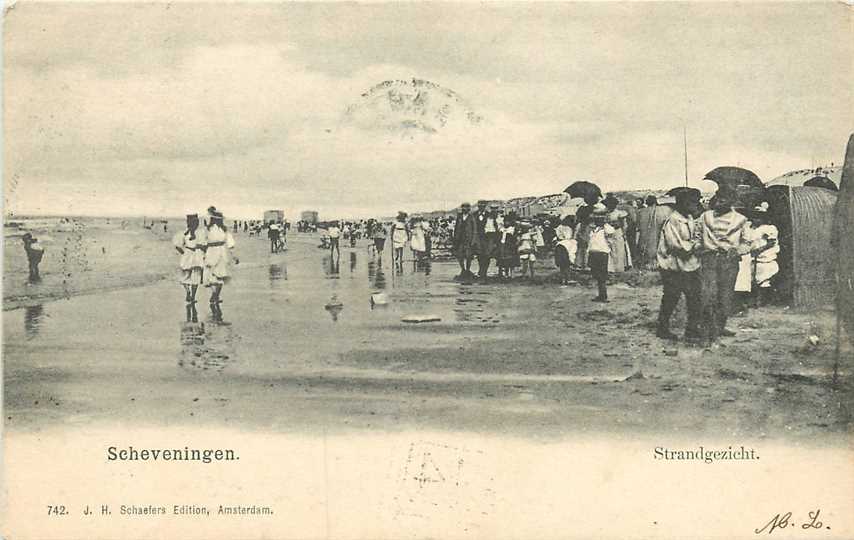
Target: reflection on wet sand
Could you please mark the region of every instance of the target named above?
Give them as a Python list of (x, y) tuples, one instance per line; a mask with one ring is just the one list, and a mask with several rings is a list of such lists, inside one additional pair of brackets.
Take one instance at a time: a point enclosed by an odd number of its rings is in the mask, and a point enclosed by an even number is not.
[(339, 270), (340, 256), (325, 255), (321, 262), (324, 274), (327, 279), (338, 279)]
[(350, 252), (349, 256), (350, 262), (350, 271), (351, 273), (355, 272), (356, 267), (357, 257), (355, 252)]
[(32, 306), (28, 306), (25, 308), (24, 321), (25, 333), (28, 340), (33, 339), (38, 336), (43, 320), (43, 305), (40, 304)]
[(185, 308), (186, 314), (186, 323), (194, 322), (198, 322), (198, 317), (197, 310), (195, 302), (191, 302), (186, 304)]
[(337, 295), (332, 295), (330, 301), (323, 307), (331, 316), (333, 322), (337, 322), (339, 314), (343, 311), (343, 304), (338, 300)]
[(205, 370), (222, 371), (228, 364), (234, 361), (235, 356), (233, 327), (229, 324), (212, 321), (207, 323), (203, 322), (185, 322), (180, 325), (181, 346), (178, 364), (181, 368)]
[(278, 285), (278, 281), (287, 280), (287, 268), (286, 264), (282, 263), (280, 264), (270, 264), (268, 268), (268, 277), (271, 287), (274, 287)]
[(381, 258), (378, 265), (375, 261), (369, 261), (367, 266), (368, 270), (368, 281), (371, 286), (376, 289), (386, 289), (386, 280), (382, 265)]

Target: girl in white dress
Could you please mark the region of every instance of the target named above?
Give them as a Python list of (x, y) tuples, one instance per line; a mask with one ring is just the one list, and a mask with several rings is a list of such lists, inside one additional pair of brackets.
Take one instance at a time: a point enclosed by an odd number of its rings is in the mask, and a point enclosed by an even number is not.
[(198, 287), (202, 282), (204, 272), (206, 241), (206, 229), (200, 226), (198, 214), (187, 214), (186, 219), (187, 226), (184, 231), (176, 233), (173, 239), (173, 245), (181, 255), (179, 264), (182, 274), (181, 283), (185, 290), (186, 295), (185, 299), (188, 304), (195, 304)]
[(425, 257), (426, 251), (426, 236), (425, 223), (419, 216), (413, 217), (411, 231), (411, 241), (410, 246), (415, 256), (416, 262), (420, 261)]
[[(211, 287), (212, 291), (210, 302), (211, 308), (216, 316), (219, 312), (222, 288), (230, 276), (229, 270), (231, 257), (230, 253), (235, 246), (235, 240), (224, 224), (222, 213), (214, 211), (210, 213), (210, 219), (207, 231), (207, 248), (204, 261), (205, 265), (205, 276), (206, 286)], [(235, 256), (234, 261), (237, 265), (239, 261)]]
[(392, 237), (394, 262), (402, 267), (403, 255), (403, 251), (407, 241), (409, 240), (409, 228), (406, 222), (407, 214), (404, 212), (399, 212), (397, 218), (392, 226)]

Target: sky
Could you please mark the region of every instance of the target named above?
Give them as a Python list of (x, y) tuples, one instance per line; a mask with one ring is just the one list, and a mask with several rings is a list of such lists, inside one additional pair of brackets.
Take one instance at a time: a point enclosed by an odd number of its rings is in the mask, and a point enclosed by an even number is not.
[[(199, 3), (143, 4), (18, 2), (5, 12), (3, 32), (3, 168), (5, 213), (176, 216), (217, 205), (230, 218), (259, 218), (264, 209), (281, 207), (292, 220), (303, 209), (319, 210), (321, 218), (362, 217), (454, 207), (463, 201), (556, 193), (575, 180), (593, 180), (605, 190), (658, 189), (684, 184), (683, 127), (687, 135), (689, 184), (709, 190), (704, 174), (718, 165), (741, 165), (769, 180), (789, 170), (842, 162), (847, 138), (854, 129), (854, 10), (842, 3), (775, 4), (717, 3), (443, 3), (351, 4)], [(345, 111), (369, 89), (384, 80), (420, 78), (454, 91), (484, 122), (411, 138), (347, 121)]]

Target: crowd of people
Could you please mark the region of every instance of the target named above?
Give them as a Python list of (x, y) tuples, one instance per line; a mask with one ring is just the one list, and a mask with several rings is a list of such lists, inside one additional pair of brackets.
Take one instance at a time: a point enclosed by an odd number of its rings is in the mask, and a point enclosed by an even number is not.
[[(452, 254), (461, 269), (455, 280), (475, 282), (508, 281), (519, 271), (521, 278), (534, 277), (537, 262), (553, 253), (562, 286), (574, 283), (580, 274), (589, 274), (598, 287), (593, 302), (608, 302), (608, 277), (634, 268), (659, 271), (663, 290), (656, 333), (661, 339), (674, 340), (679, 337), (670, 330), (670, 319), (684, 295), (687, 315), (684, 339), (711, 344), (734, 333), (725, 326), (734, 309), (735, 294), (745, 295), (749, 304), (757, 305), (768, 300), (773, 278), (777, 273), (778, 230), (767, 218), (769, 208), (767, 201), (754, 208), (738, 208), (737, 193), (723, 185), (704, 208), (699, 189), (679, 188), (672, 204), (661, 204), (652, 196), (629, 203), (612, 196), (588, 196), (583, 204), (562, 218), (547, 216), (520, 218), (513, 210), (505, 212), (499, 205), (482, 200), (475, 207), (464, 201), (456, 216), (427, 218), (400, 211), (394, 220), (386, 222), (377, 219), (327, 222), (321, 236), (321, 246), (339, 258), (342, 240), (354, 247), (358, 239), (370, 240), (369, 249), (381, 259), (388, 241), (395, 266), (403, 267), (405, 248), (410, 248), (416, 265), (430, 261), (437, 246)], [(196, 214), (187, 215), (187, 229), (175, 235), (174, 244), (179, 253), (188, 310), (195, 313), (196, 293), (201, 283), (211, 288), (210, 306), (215, 316), (220, 313), (221, 293), (229, 274), (230, 252), (236, 244), (220, 213), (212, 206), (203, 225)], [(272, 254), (286, 249), (287, 222), (260, 224), (268, 230)], [(255, 222), (234, 222), (232, 231), (252, 231)], [(493, 260), (498, 274), (488, 275)], [(311, 228), (299, 223), (298, 230), (310, 232)]]
[[(394, 221), (385, 225), (376, 220), (367, 220), (364, 230), (378, 252), (382, 252), (387, 238), (391, 239), (394, 263), (401, 266), (405, 247), (409, 245), (417, 262), (431, 258), (431, 244), (444, 239), (459, 265), (458, 281), (486, 282), (494, 279), (488, 272), (494, 259), (497, 269), (497, 279), (507, 281), (521, 268), (521, 277), (534, 277), (537, 260), (552, 253), (563, 286), (573, 283), (578, 274), (589, 274), (598, 285), (594, 302), (609, 302), (607, 285), (609, 277), (632, 268), (660, 271), (663, 292), (656, 333), (661, 339), (679, 339), (670, 329), (670, 320), (680, 300), (684, 295), (688, 317), (684, 336), (686, 340), (710, 344), (733, 334), (725, 325), (735, 309), (734, 300), (737, 293), (745, 295), (747, 303), (757, 305), (768, 300), (773, 278), (780, 269), (776, 260), (779, 249), (777, 228), (768, 221), (768, 202), (753, 208), (738, 208), (737, 192), (723, 186), (704, 208), (699, 190), (688, 188), (677, 190), (673, 202), (660, 205), (654, 195), (625, 204), (610, 194), (604, 198), (592, 195), (574, 212), (559, 219), (554, 217), (520, 218), (514, 211), (505, 212), (497, 205), (481, 200), (474, 209), (468, 201), (462, 204), (456, 217), (430, 220), (400, 212)], [(342, 233), (337, 224), (328, 230), (333, 239), (329, 249), (337, 250), (337, 239)]]
[(698, 189), (682, 188), (675, 192), (675, 204), (661, 207), (652, 196), (642, 205), (621, 209), (618, 201), (610, 195), (600, 202), (595, 198), (587, 201), (574, 216), (565, 218), (559, 227), (555, 257), (563, 283), (567, 282), (572, 271), (588, 269), (597, 284), (598, 294), (593, 301), (608, 302), (607, 283), (609, 274), (632, 266), (633, 256), (642, 269), (655, 269), (660, 272), (663, 292), (656, 332), (659, 338), (674, 340), (679, 337), (670, 330), (670, 320), (681, 297), (685, 296), (687, 316), (684, 339), (710, 344), (734, 334), (726, 325), (728, 318), (735, 310), (734, 299), (737, 292), (745, 293), (755, 305), (768, 298), (772, 285), (772, 279), (779, 271), (777, 256), (780, 250), (777, 228), (768, 219), (769, 204), (765, 201), (753, 208), (734, 208), (739, 204), (737, 192), (730, 187), (722, 186), (705, 209)]

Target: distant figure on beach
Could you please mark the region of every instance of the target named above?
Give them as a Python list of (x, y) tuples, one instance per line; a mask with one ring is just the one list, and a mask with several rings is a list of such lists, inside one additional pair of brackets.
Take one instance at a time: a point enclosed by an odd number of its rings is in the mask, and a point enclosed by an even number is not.
[(520, 223), (519, 228), (520, 231), (518, 249), (521, 266), (521, 271), (522, 277), (526, 277), (528, 273), (532, 279), (534, 276), (534, 264), (536, 261), (536, 243), (533, 226), (529, 223)]
[(658, 205), (657, 197), (651, 195), (646, 198), (646, 206), (638, 211), (638, 240), (637, 251), (639, 260), (637, 264), (641, 269), (654, 270), (658, 268), (657, 252), (660, 238), (660, 233), (664, 223), (669, 216), (672, 210), (669, 206)]
[(474, 277), (471, 271), (471, 263), (479, 246), (477, 225), (475, 216), (471, 214), (471, 204), (466, 202), (461, 205), (460, 212), (456, 218), (453, 231), (453, 250), (459, 264), (461, 272), (457, 279), (468, 279)]
[[(207, 249), (205, 255), (205, 276), (206, 286), (211, 287), (212, 291), (209, 303), (215, 319), (221, 318), (221, 292), (224, 285), (230, 276), (229, 269), (231, 256), (230, 252), (235, 246), (234, 238), (225, 225), (222, 213), (214, 210), (209, 212), (209, 224), (207, 230)], [(239, 259), (235, 257), (233, 262), (239, 265)]]
[(330, 255), (334, 257), (336, 250), (337, 252), (337, 256), (340, 257), (340, 245), (339, 245), (341, 234), (341, 230), (337, 221), (336, 221), (331, 224), (327, 230), (328, 240), (329, 238)]
[(519, 266), (518, 237), (515, 214), (511, 212), (506, 217), (503, 222), (499, 222), (498, 240), (496, 257), (499, 270), (499, 278), (510, 279), (512, 276), (513, 269)]
[(393, 258), (395, 263), (402, 267), (404, 248), (410, 236), (409, 228), (406, 222), (407, 216), (406, 212), (399, 212), (395, 221), (392, 226)]
[(29, 272), (29, 282), (34, 283), (40, 281), (40, 276), (38, 267), (43, 257), (44, 250), (38, 241), (38, 239), (33, 237), (30, 233), (25, 233), (22, 238), (26, 255), (28, 260)]
[(588, 264), (591, 270), (591, 275), (597, 281), (598, 294), (592, 301), (606, 303), (608, 299), (607, 287), (608, 271), (608, 261), (610, 254), (610, 247), (609, 238), (615, 234), (615, 229), (607, 222), (608, 212), (604, 205), (597, 203), (592, 210), (592, 222), (589, 229), (590, 234), (588, 248)]
[(387, 235), (383, 224), (378, 221), (374, 225), (372, 235), (375, 249), (378, 255), (379, 263), (382, 264), (382, 256)]
[(277, 253), (280, 248), (280, 235), (281, 231), (278, 223), (273, 222), (269, 224), (268, 231), (268, 238), (270, 242), (270, 253)]
[(279, 222), (279, 240), (278, 247), (279, 251), (283, 251), (287, 249), (287, 237), (288, 225), (283, 222)]
[(419, 216), (414, 216), (412, 220), (411, 231), (411, 248), (414, 254), (417, 263), (423, 260), (426, 256), (426, 238), (429, 233), (427, 231), (429, 227), (423, 219)]
[(615, 233), (608, 239), (610, 247), (609, 265), (608, 272), (624, 272), (632, 265), (627, 242), (625, 236), (625, 230), (627, 227), (627, 222), (628, 212), (618, 208), (619, 200), (611, 194), (607, 194), (609, 195), (602, 201), (608, 211), (608, 223), (615, 229)]
[(478, 277), (482, 279), (486, 279), (489, 266), (492, 258), (498, 258), (498, 238), (499, 234), (498, 205), (488, 205), (487, 200), (479, 200), (477, 203), (477, 209), (474, 213), (477, 226), (478, 242), (478, 251), (477, 255), (478, 265)]
[(195, 304), (198, 286), (202, 283), (204, 273), (206, 241), (206, 230), (200, 227), (199, 214), (186, 214), (186, 229), (182, 232), (177, 232), (173, 239), (173, 245), (181, 256), (179, 264), (182, 274), (181, 283), (186, 291), (185, 300), (187, 304)]
[(576, 223), (574, 232), (575, 236), (577, 251), (576, 249), (575, 265), (582, 270), (588, 266), (588, 249), (590, 237), (590, 229), (592, 222), (593, 202), (579, 207), (576, 212)]

